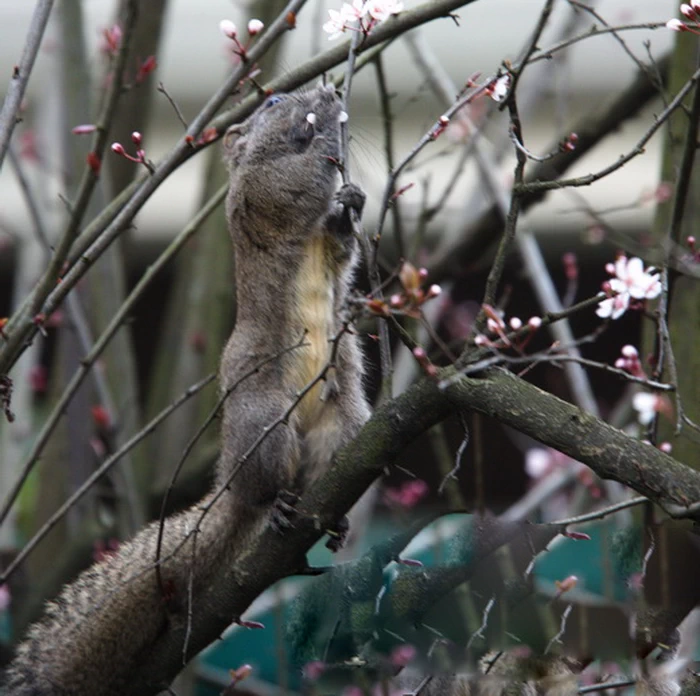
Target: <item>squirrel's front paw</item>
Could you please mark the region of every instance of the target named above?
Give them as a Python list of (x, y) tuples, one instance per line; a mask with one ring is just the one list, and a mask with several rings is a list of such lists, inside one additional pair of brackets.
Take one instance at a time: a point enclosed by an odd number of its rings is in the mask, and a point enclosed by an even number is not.
[(366, 197), (364, 192), (355, 184), (350, 183), (342, 186), (335, 195), (336, 201), (345, 208), (355, 210), (359, 216), (361, 215), (365, 202)]
[(279, 491), (277, 496), (272, 506), (270, 518), (270, 525), (277, 533), (282, 533), (286, 530), (294, 527), (294, 521), (298, 515), (296, 505), (299, 499), (298, 495), (288, 490), (283, 490)]

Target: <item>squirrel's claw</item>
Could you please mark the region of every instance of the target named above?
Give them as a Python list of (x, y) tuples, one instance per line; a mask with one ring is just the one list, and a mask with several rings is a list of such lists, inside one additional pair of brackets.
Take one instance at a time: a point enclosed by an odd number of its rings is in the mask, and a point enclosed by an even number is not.
[(270, 519), (270, 526), (277, 532), (281, 534), (286, 530), (294, 527), (294, 518), (298, 517), (298, 512), (295, 506), (299, 499), (298, 495), (288, 490), (280, 490), (273, 504)]

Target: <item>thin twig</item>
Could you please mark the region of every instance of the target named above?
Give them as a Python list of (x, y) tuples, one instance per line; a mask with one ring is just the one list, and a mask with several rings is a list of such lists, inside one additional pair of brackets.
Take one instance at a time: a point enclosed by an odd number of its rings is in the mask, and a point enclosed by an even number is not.
[(545, 60), (550, 60), (554, 54), (571, 46), (582, 41), (595, 37), (608, 34), (616, 34), (627, 31), (646, 30), (654, 30), (667, 27), (664, 21), (647, 23), (630, 24), (615, 26), (607, 26), (604, 28), (595, 27), (590, 31), (562, 41), (547, 49), (542, 49), (534, 55), (528, 61), (530, 65)]
[(517, 184), (513, 189), (519, 193), (530, 194), (570, 187), (588, 186), (595, 182), (608, 176), (619, 169), (638, 156), (645, 153), (645, 147), (648, 142), (675, 110), (681, 106), (684, 99), (700, 78), (700, 67), (693, 74), (665, 109), (657, 116), (652, 124), (629, 152), (621, 156), (612, 164), (605, 167), (594, 173), (575, 178), (565, 179), (560, 179), (553, 181), (534, 181)]
[[(306, 0), (291, 0), (279, 17), (250, 49), (247, 54), (247, 61), (242, 61), (206, 104), (192, 122), (187, 132), (170, 153), (157, 165), (153, 174), (139, 181), (127, 203), (117, 210), (101, 233), (97, 229), (97, 236), (80, 256), (80, 262), (74, 266), (64, 275), (60, 284), (50, 283), (48, 271), (40, 283), (29, 307), (15, 315), (6, 326), (5, 333), (9, 338), (0, 353), (0, 375), (7, 371), (36, 332), (37, 327), (33, 319), (39, 310), (36, 306), (43, 297), (48, 284), (51, 291), (41, 307), (41, 314), (48, 316), (55, 310), (86, 271), (128, 226), (135, 215), (170, 173), (192, 155), (196, 149), (190, 143), (190, 139), (196, 140), (209, 122), (251, 68), (277, 40), (282, 33), (291, 29), (288, 17), (295, 16)], [(111, 118), (113, 112), (104, 107), (107, 119)]]
[[(523, 56), (518, 65), (515, 69), (511, 71), (511, 80), (508, 91), (511, 94), (515, 93), (517, 85), (528, 62), (531, 57), (537, 49), (537, 45), (548, 22), (554, 2), (554, 0), (546, 0), (545, 4), (539, 16), (537, 24), (534, 30), (529, 44), (525, 50)], [(500, 109), (511, 108), (511, 101), (507, 95)], [(519, 126), (514, 132), (520, 142), (522, 142)]]
[(646, 73), (652, 83), (656, 83), (656, 85), (660, 90), (662, 87), (661, 83), (656, 82), (656, 77), (650, 70), (632, 51), (624, 40), (619, 34), (619, 31), (609, 25), (599, 12), (594, 8), (576, 0), (568, 0), (570, 5), (594, 17), (597, 22), (601, 24), (607, 29), (623, 50), (641, 71)]
[[(361, 243), (371, 289), (374, 296), (378, 299), (382, 300), (381, 287), (381, 278), (376, 257), (376, 247), (373, 255), (370, 241), (362, 231), (359, 217), (356, 212), (351, 210), (350, 217), (354, 235)], [(381, 376), (380, 402), (391, 397), (392, 364), (390, 339), (387, 324), (380, 320), (378, 324)], [(348, 53), (343, 90), (343, 102), (345, 111), (349, 114), (349, 102), (357, 55), (357, 50), (364, 35), (360, 30), (354, 32)], [(341, 126), (341, 156), (342, 160), (341, 173), (344, 185), (350, 182), (349, 167), (349, 121), (345, 121)]]
[(15, 65), (0, 115), (0, 169), (1, 169), (15, 126), (21, 119), (19, 115), (24, 95), (53, 5), (53, 0), (38, 0), (35, 7), (27, 34), (25, 44), (19, 65)]
[(262, 367), (271, 362), (278, 359), (287, 353), (298, 349), (306, 344), (304, 335), (297, 344), (280, 350), (258, 362), (255, 366), (245, 373), (229, 387), (217, 402), (199, 428), (186, 445), (179, 460), (174, 469), (167, 488), (162, 498), (154, 564), (156, 569), (156, 580), (161, 596), (165, 596), (165, 589), (161, 574), (161, 558), (162, 544), (169, 500), (178, 477), (187, 458), (198, 441), (217, 416), (226, 401), (242, 382), (258, 372)]
[(49, 518), (27, 543), (21, 551), (0, 575), (0, 584), (4, 583), (44, 537), (83, 496), (90, 490), (92, 486), (114, 466), (118, 461), (158, 427), (161, 423), (183, 404), (215, 379), (216, 374), (212, 373), (206, 377), (190, 387), (177, 399), (158, 414), (145, 426), (127, 441), (121, 448), (102, 463)]
[(170, 244), (154, 264), (149, 267), (100, 336), (95, 342), (91, 350), (81, 361), (81, 365), (73, 376), (39, 432), (27, 457), (21, 474), (8, 494), (0, 511), (0, 525), (4, 520), (37, 461), (40, 454), (68, 404), (93, 365), (109, 343), (129, 314), (137, 301), (159, 272), (180, 250), (199, 228), (204, 221), (222, 202), (228, 188), (227, 184), (219, 189), (192, 220)]
[(162, 82), (159, 82), (157, 89), (157, 91), (163, 94), (169, 102), (181, 124), (183, 125), (186, 132), (189, 127), (187, 122), (181, 110), (178, 105), (173, 98), (169, 93)]
[(577, 516), (555, 521), (550, 524), (557, 526), (567, 526), (602, 519), (621, 510), (637, 506), (646, 502), (648, 502), (648, 498), (644, 496), (639, 496), (587, 513)]
[(561, 643), (561, 639), (565, 632), (568, 618), (573, 609), (573, 605), (568, 603), (561, 615), (559, 631), (557, 633), (548, 643), (544, 651), (546, 655), (555, 643)]
[(463, 415), (461, 415), (461, 420), (464, 432), (464, 436), (456, 453), (454, 466), (445, 476), (438, 489), (438, 494), (442, 494), (447, 483), (451, 480), (457, 480), (456, 474), (460, 469), (463, 455), (469, 443), (470, 435), (469, 429)]
[[(391, 99), (388, 88), (383, 62), (382, 54), (379, 54), (374, 62), (378, 88), (383, 127), (385, 154), (389, 176), (394, 168), (394, 123), (391, 108)], [(400, 202), (397, 198), (392, 206), (392, 214), (397, 251), (400, 258), (406, 258), (406, 249), (404, 239)]]
[(636, 683), (636, 679), (630, 679), (613, 682), (604, 682), (583, 687), (578, 688), (578, 694), (584, 694), (593, 693), (599, 691), (605, 691), (611, 689), (615, 689), (626, 688), (630, 686), (634, 686)]

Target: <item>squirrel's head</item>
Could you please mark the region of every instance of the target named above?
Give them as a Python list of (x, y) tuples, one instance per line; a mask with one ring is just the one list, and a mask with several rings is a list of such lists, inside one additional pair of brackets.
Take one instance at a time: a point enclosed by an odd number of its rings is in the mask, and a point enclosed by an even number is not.
[(321, 85), (313, 90), (271, 95), (246, 122), (231, 127), (224, 138), (225, 151), (230, 173), (231, 189), (230, 198), (245, 198), (246, 203), (264, 215), (278, 217), (282, 212), (315, 216), (321, 215), (326, 209), (337, 182), (342, 106), (332, 85)]

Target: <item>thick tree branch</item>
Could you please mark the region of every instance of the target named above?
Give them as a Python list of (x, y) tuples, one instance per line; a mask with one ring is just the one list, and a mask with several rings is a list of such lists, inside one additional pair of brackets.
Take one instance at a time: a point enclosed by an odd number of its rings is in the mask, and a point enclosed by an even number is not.
[[(343, 515), (382, 471), (397, 458), (405, 447), (421, 433), (457, 410), (472, 410), (495, 418), (588, 465), (601, 477), (613, 479), (630, 486), (653, 501), (665, 507), (687, 506), (700, 499), (700, 475), (653, 447), (629, 436), (579, 409), (503, 370), (494, 370), (480, 378), (464, 378), (442, 391), (434, 381), (426, 378), (378, 409), (357, 438), (338, 454), (335, 465), (299, 503), (300, 519), (294, 532), (281, 535), (268, 526), (262, 527), (248, 539), (245, 550), (233, 567), (220, 567), (212, 584), (210, 601), (193, 612), (190, 628), (188, 656), (192, 656), (216, 638), (235, 618), (240, 616), (257, 596), (276, 581), (305, 568), (305, 554), (329, 526)], [(161, 684), (168, 683), (181, 668), (185, 626), (173, 623), (144, 655), (142, 664), (133, 676), (134, 693), (154, 694), (154, 680)], [(443, 379), (452, 376), (453, 370), (444, 370)]]

